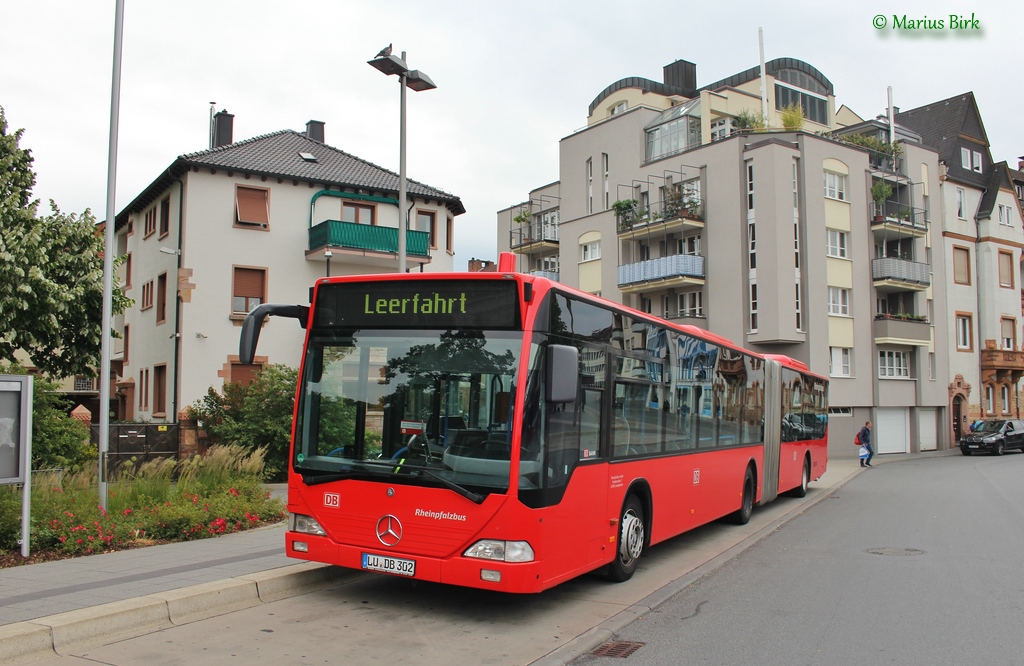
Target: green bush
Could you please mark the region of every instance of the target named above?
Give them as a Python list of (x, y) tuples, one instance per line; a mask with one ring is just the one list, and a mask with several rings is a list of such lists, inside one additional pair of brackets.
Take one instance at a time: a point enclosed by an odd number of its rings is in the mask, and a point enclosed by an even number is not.
[(272, 365), (260, 371), (250, 385), (227, 384), (221, 394), (211, 387), (205, 396), (186, 409), (189, 418), (197, 420), (213, 439), (222, 444), (232, 444), (252, 449), (265, 449), (265, 468), (268, 479), (280, 481), (286, 478), (287, 462), (292, 426), (294, 401), (298, 371), (283, 365)]

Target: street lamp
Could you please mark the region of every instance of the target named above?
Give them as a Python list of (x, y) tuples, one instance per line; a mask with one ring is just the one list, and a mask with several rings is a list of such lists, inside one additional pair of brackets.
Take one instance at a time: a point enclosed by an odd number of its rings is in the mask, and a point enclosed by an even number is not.
[(332, 250), (327, 250), (324, 255), (326, 260), (326, 277), (330, 277), (331, 274), (330, 269), (330, 262), (333, 255)]
[(369, 64), (386, 75), (398, 75), (400, 83), (400, 146), (399, 169), (399, 221), (398, 244), (399, 273), (406, 273), (406, 236), (408, 224), (406, 201), (406, 86), (418, 92), (435, 89), (437, 87), (426, 74), (417, 70), (410, 70), (406, 62), (406, 52), (403, 51), (400, 58), (392, 54), (392, 48), (390, 44), (378, 54)]

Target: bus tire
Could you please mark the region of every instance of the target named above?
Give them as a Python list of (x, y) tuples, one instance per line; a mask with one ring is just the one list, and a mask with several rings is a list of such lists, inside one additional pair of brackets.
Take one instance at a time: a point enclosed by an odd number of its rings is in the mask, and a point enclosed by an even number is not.
[(643, 552), (645, 541), (645, 527), (643, 506), (635, 495), (630, 495), (624, 504), (620, 521), (615, 557), (609, 566), (607, 578), (615, 582), (622, 582), (630, 579), (636, 570), (639, 559)]
[(801, 498), (805, 497), (807, 493), (810, 480), (810, 458), (805, 457), (800, 485), (790, 491), (790, 495), (794, 497)]
[(755, 494), (756, 490), (754, 476), (750, 467), (748, 465), (743, 484), (743, 488), (742, 501), (740, 509), (731, 515), (731, 519), (734, 524), (740, 525), (744, 525), (748, 523), (752, 514)]

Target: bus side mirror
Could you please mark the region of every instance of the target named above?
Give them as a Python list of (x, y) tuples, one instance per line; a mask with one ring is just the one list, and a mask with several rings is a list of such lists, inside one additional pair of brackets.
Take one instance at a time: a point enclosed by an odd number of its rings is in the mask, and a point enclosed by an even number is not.
[(246, 365), (252, 365), (263, 321), (269, 315), (283, 316), (298, 319), (301, 327), (306, 328), (309, 311), (309, 306), (269, 304), (261, 304), (247, 314), (242, 326), (239, 347), (239, 363)]
[(553, 345), (548, 345), (546, 374), (547, 386), (547, 400), (556, 403), (568, 403), (576, 401), (578, 393), (579, 361), (579, 353), (576, 347), (565, 345)]

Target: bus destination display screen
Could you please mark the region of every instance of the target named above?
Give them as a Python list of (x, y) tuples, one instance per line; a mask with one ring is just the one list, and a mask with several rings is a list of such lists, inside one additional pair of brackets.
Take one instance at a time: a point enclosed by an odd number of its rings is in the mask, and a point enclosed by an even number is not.
[(401, 280), (327, 285), (319, 287), (314, 316), (314, 327), (357, 329), (418, 328), (515, 330), (519, 327), (518, 286), (513, 280), (474, 280), (470, 281), (438, 280), (409, 281)]

